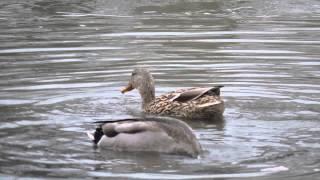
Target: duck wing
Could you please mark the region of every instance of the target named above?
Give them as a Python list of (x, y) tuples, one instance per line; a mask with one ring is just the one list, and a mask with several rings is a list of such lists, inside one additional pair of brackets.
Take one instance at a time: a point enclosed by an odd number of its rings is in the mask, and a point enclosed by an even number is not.
[(121, 122), (110, 123), (106, 123), (101, 126), (102, 130), (102, 131), (105, 135), (109, 137), (113, 137), (121, 133), (131, 134), (140, 133), (138, 132), (148, 131), (153, 129), (153, 126), (149, 123), (153, 123), (152, 122), (146, 121), (119, 121)]
[(94, 132), (87, 132), (88, 137), (96, 144), (99, 142), (103, 135), (105, 135), (108, 137), (114, 137), (121, 133), (135, 133), (143, 131), (147, 129), (146, 125), (143, 124), (146, 122), (142, 122), (141, 119), (129, 118), (131, 119), (106, 120), (108, 121), (95, 121), (94, 123), (99, 125)]
[(206, 94), (211, 94), (219, 96), (220, 94), (220, 88), (224, 87), (222, 86), (216, 86), (216, 87), (198, 88), (194, 88), (188, 89), (182, 92), (177, 94), (177, 95), (170, 99), (170, 101), (175, 101), (184, 102), (198, 99), (199, 98)]

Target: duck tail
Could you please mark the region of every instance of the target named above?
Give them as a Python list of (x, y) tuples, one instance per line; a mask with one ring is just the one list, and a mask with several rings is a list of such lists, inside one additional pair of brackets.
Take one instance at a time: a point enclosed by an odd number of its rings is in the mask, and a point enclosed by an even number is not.
[(225, 87), (222, 85), (218, 85), (220, 86), (216, 86), (211, 89), (212, 92), (216, 95), (220, 96), (220, 88)]
[(88, 131), (86, 132), (90, 140), (91, 140), (95, 143), (93, 144), (98, 144), (100, 140), (104, 134), (101, 127), (97, 127), (95, 131), (93, 132)]

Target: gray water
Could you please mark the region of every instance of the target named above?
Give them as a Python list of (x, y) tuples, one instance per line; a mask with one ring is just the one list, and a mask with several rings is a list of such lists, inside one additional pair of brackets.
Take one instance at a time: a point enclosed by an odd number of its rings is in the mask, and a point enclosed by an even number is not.
[[(38, 0), (1, 0), (0, 8), (0, 179), (29, 178), (87, 178), (104, 179), (108, 178), (133, 179), (279, 179), (320, 179), (320, 5), (318, 0), (278, 0), (264, 1), (260, 0), (210, 1), (155, 1), (151, 0), (129, 1), (116, 0), (112, 1), (94, 0), (90, 1)], [(186, 87), (223, 85), (222, 94), (227, 104), (223, 122), (190, 122), (204, 150), (200, 158), (194, 159), (186, 157), (146, 153), (124, 153), (94, 149), (84, 132), (94, 128), (93, 121), (114, 119), (136, 116), (140, 111), (140, 97), (136, 91), (123, 95), (118, 91), (127, 84), (132, 69), (138, 65), (148, 67), (155, 77), (157, 94)]]

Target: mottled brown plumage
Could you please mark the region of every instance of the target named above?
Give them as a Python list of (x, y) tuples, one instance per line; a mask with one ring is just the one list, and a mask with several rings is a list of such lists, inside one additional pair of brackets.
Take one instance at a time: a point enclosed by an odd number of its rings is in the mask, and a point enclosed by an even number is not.
[(198, 88), (180, 89), (176, 91), (165, 94), (155, 98), (155, 92), (154, 81), (152, 76), (149, 71), (143, 68), (136, 68), (133, 72), (130, 80), (127, 87), (122, 90), (122, 94), (133, 89), (137, 89), (142, 97), (142, 107), (146, 113), (177, 117), (188, 119), (213, 120), (221, 119), (224, 111), (224, 103), (220, 95), (220, 90), (221, 86), (206, 88)]

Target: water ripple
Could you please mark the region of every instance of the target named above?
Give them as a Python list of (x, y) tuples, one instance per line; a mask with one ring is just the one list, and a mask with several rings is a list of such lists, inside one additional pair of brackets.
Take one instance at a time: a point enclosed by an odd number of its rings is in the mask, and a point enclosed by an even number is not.
[[(0, 111), (1, 115), (0, 132), (0, 178), (20, 177), (41, 178), (109, 178), (164, 179), (210, 179), (233, 178), (276, 179), (289, 177), (316, 179), (319, 171), (319, 119), (320, 115), (319, 26), (319, 4), (316, 0), (296, 1), (219, 1), (127, 1), (84, 1), (75, 3), (71, 1), (36, 1), (20, 2), (5, 0), (0, 3), (0, 37), (2, 41), (0, 45)], [(84, 132), (95, 128), (94, 120), (108, 120), (141, 116), (141, 98), (137, 90), (123, 95), (119, 90), (128, 83), (132, 69), (137, 66), (148, 67), (154, 76), (157, 95), (185, 87), (225, 85), (221, 92), (225, 102), (226, 108), (223, 122), (187, 122), (194, 130), (203, 148), (203, 153), (199, 159), (195, 159), (150, 153), (132, 153), (95, 149)]]
[(69, 51), (92, 51), (97, 50), (95, 51), (102, 50), (109, 50), (124, 49), (120, 47), (74, 47), (66, 48), (68, 47), (64, 47), (62, 48), (30, 48), (12, 49), (8, 49), (0, 50), (0, 54), (15, 53), (27, 53), (34, 52), (32, 53), (39, 52), (55, 52), (64, 51), (62, 52)]

